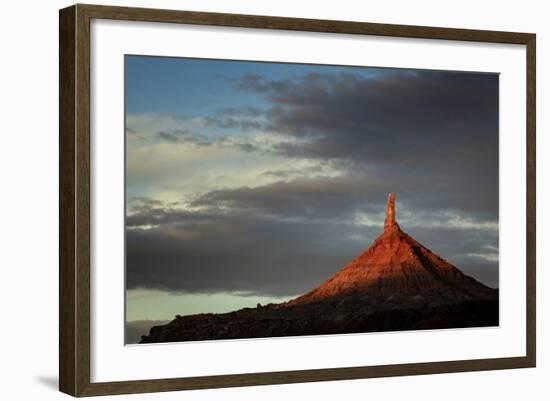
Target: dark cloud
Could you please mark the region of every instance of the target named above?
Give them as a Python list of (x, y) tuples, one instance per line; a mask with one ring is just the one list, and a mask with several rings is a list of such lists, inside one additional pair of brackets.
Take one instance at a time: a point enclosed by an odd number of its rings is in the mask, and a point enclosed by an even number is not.
[(162, 139), (168, 142), (173, 143), (178, 143), (180, 142), (180, 138), (179, 138), (175, 135), (171, 133), (163, 131), (159, 131), (161, 132), (157, 132), (157, 136)]
[[(336, 185), (337, 180), (319, 179), (307, 185), (303, 182), (279, 183), (255, 189), (241, 189), (211, 192), (191, 203), (199, 211), (183, 210), (179, 207), (161, 206), (153, 202), (135, 208), (127, 219), (127, 283), (129, 288), (145, 287), (188, 292), (244, 291), (262, 294), (282, 296), (302, 293), (331, 275), (367, 247), (382, 230), (383, 202), (358, 202), (361, 197), (356, 191), (348, 197), (341, 196), (343, 190), (353, 188), (352, 183)], [(497, 263), (466, 256), (475, 253), (483, 254), (487, 246), (498, 246), (498, 233), (481, 228), (444, 225), (429, 226), (440, 221), (427, 211), (416, 214), (420, 220), (404, 226), (405, 230), (434, 251), (457, 265), (467, 273), (492, 284), (496, 282)], [(368, 213), (380, 221), (367, 226), (356, 225), (356, 213)], [(142, 231), (141, 226), (153, 227)]]
[(382, 211), (384, 201), (387, 195), (385, 187), (375, 180), (362, 180), (361, 177), (348, 176), (332, 178), (321, 177), (313, 179), (297, 179), (287, 182), (282, 181), (267, 185), (252, 188), (246, 187), (216, 190), (206, 193), (191, 202), (191, 206), (211, 209), (240, 211), (282, 218), (315, 218), (334, 219), (349, 215), (359, 210), (368, 211)]
[(354, 164), (354, 172), (369, 169), (397, 192), (402, 191), (392, 183), (399, 185), (407, 179), (422, 188), (431, 187), (424, 199), (437, 207), (455, 201), (454, 208), (482, 208), (496, 218), (498, 211), (498, 75), (492, 74), (389, 70), (371, 77), (351, 74), (326, 74), (312, 73), (294, 81), (276, 81), (257, 75), (246, 75), (233, 84), (238, 90), (253, 91), (264, 96), (271, 106), (267, 116), (269, 129), (288, 136), (289, 140), (276, 145), (273, 151), (290, 157), (328, 159), (345, 159)]
[(202, 117), (205, 125), (208, 127), (213, 127), (222, 129), (239, 130), (243, 132), (258, 130), (265, 128), (265, 125), (263, 120), (264, 114), (260, 109), (248, 106), (241, 107), (226, 107), (218, 109), (213, 115)]
[(271, 90), (280, 91), (289, 89), (292, 85), (294, 83), (288, 80), (282, 81), (269, 80), (262, 76), (257, 74), (248, 73), (242, 76), (240, 80), (235, 80), (229, 81), (234, 85), (236, 89), (243, 90), (250, 90), (258, 92), (268, 92)]
[(244, 132), (254, 130), (259, 130), (264, 126), (259, 122), (254, 120), (246, 119), (242, 119), (236, 118), (232, 116), (214, 117), (204, 117), (205, 125), (225, 129), (239, 129)]
[(463, 152), (474, 154), (480, 149), (492, 152), (485, 157), (494, 156), (498, 136), (494, 135), (498, 128), (498, 74), (450, 73), (427, 71), (390, 71), (374, 77), (363, 77), (351, 74), (309, 74), (296, 81), (273, 81), (260, 76), (245, 76), (233, 85), (238, 89), (258, 92), (264, 95), (271, 105), (268, 116), (270, 128), (279, 133), (285, 133), (291, 137), (311, 139), (307, 147), (299, 143), (288, 143), (280, 150), (291, 155), (322, 157), (352, 158), (363, 161), (373, 158), (386, 162), (416, 162), (426, 156), (440, 160), (440, 155), (451, 156)]
[(189, 130), (171, 130), (169, 131), (157, 131), (156, 136), (162, 140), (174, 144), (191, 144), (200, 147), (209, 147), (213, 146), (218, 147), (233, 147), (241, 150), (245, 152), (264, 152), (268, 150), (246, 139), (237, 140), (233, 140), (228, 136), (221, 136), (215, 137), (197, 133)]
[(143, 140), (145, 140), (145, 138), (132, 128), (126, 127), (125, 131), (126, 135)]
[(182, 143), (190, 143), (199, 146), (211, 146), (219, 143), (219, 139), (209, 137), (209, 136), (192, 132), (191, 130), (183, 129), (174, 129), (176, 130), (164, 131), (160, 131), (156, 133), (159, 138), (163, 140), (173, 144)]
[[(493, 203), (485, 199), (476, 192), (459, 191), (457, 184), (453, 192), (449, 190), (450, 183), (446, 181), (418, 180), (413, 173), (393, 174), (382, 174), (368, 171), (362, 172), (350, 172), (343, 176), (330, 177), (322, 176), (315, 178), (298, 178), (288, 181), (281, 181), (263, 186), (213, 190), (192, 201), (191, 205), (197, 207), (216, 207), (220, 209), (229, 207), (235, 210), (242, 210), (287, 218), (300, 216), (310, 218), (322, 216), (329, 218), (336, 218), (358, 212), (383, 212), (387, 194), (391, 191), (397, 192), (399, 200), (420, 217), (424, 211), (426, 218), (433, 219), (446, 212), (478, 220), (498, 220), (498, 212)], [(286, 170), (282, 170), (281, 176), (287, 174)], [(274, 177), (277, 173), (270, 172)]]
[(344, 142), (343, 154), (338, 153), (339, 149), (333, 150), (333, 156), (346, 157), (350, 151), (349, 142), (363, 146), (376, 144), (376, 154), (382, 146), (389, 154), (393, 143), (405, 143), (412, 144), (429, 139), (436, 143), (422, 143), (419, 147), (437, 147), (448, 142), (459, 143), (478, 137), (480, 131), (497, 129), (498, 120), (498, 75), (491, 74), (457, 73), (425, 71), (396, 71), (388, 70), (385, 74), (368, 77), (350, 74), (324, 74), (312, 73), (294, 81), (275, 81), (259, 76), (244, 76), (234, 84), (237, 89), (257, 92), (266, 96), (271, 104), (269, 119), (272, 127), (278, 132), (283, 132), (296, 137), (332, 137)]
[(303, 291), (346, 262), (348, 258), (362, 248), (356, 241), (350, 241), (345, 234), (353, 229), (349, 223), (327, 222), (296, 222), (246, 214), (203, 213), (190, 215), (185, 213), (166, 212), (162, 217), (157, 215), (144, 220), (155, 222), (163, 221), (162, 225), (147, 230), (127, 229), (127, 288), (157, 288), (165, 290), (195, 292), (238, 291), (275, 295), (292, 295)]

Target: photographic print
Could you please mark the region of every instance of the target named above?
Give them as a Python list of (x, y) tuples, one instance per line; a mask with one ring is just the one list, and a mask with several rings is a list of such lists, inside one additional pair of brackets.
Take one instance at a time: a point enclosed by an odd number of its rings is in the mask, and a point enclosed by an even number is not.
[(133, 344), (482, 327), (499, 325), (499, 74), (471, 72), (125, 55), (126, 234), (126, 344)]

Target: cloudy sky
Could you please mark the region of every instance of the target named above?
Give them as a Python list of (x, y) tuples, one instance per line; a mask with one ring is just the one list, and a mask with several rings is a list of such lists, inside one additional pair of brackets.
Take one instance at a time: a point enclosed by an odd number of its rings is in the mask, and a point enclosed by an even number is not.
[(313, 288), (369, 246), (382, 230), (387, 193), (396, 192), (397, 219), (403, 230), (466, 273), (493, 287), (498, 287), (498, 75), (417, 70), (268, 63), (133, 56), (125, 56), (126, 99), (127, 320), (170, 319), (176, 314), (229, 311), (245, 306), (282, 301)]

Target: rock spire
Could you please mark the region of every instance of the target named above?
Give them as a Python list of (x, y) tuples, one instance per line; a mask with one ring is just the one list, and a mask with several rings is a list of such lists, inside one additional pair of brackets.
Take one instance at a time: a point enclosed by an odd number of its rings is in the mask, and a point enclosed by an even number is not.
[(384, 231), (390, 230), (395, 228), (399, 229), (399, 227), (397, 223), (396, 224), (395, 213), (395, 195), (393, 192), (389, 194), (386, 209), (386, 215), (384, 225)]
[(383, 233), (375, 239), (371, 246), (351, 261), (339, 271), (327, 280), (307, 293), (288, 302), (291, 305), (318, 302), (329, 298), (350, 296), (383, 298), (400, 299), (406, 304), (411, 304), (413, 297), (439, 305), (475, 299), (492, 299), (496, 297), (496, 291), (466, 275), (453, 265), (432, 252), (406, 233), (402, 231), (395, 218), (395, 194), (389, 193)]

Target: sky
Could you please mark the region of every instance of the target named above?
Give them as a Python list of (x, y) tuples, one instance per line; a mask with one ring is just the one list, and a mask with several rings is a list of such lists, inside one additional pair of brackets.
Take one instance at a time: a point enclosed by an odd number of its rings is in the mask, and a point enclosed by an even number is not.
[(231, 311), (246, 306), (285, 301), (318, 285), (367, 248), (382, 231), (387, 193), (396, 193), (396, 219), (404, 231), (467, 274), (492, 287), (498, 287), (498, 74), (295, 64), (138, 56), (125, 56), (126, 157), (126, 249), (127, 321), (172, 319), (176, 314)]

